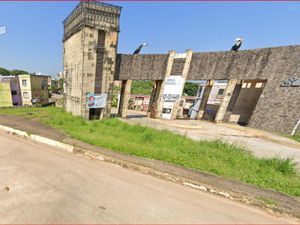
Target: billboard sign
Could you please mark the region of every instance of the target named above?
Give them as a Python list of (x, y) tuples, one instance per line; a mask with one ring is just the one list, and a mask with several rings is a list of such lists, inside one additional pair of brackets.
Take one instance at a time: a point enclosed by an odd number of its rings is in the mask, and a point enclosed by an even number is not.
[(162, 119), (171, 119), (172, 117), (172, 113), (174, 106), (175, 102), (179, 100), (181, 96), (185, 82), (185, 80), (182, 76), (178, 76), (172, 75), (168, 78), (166, 78), (165, 83), (165, 85), (163, 93), (163, 101), (164, 99), (162, 114)]
[(179, 100), (182, 93), (183, 88), (184, 84), (185, 81), (183, 77), (179, 76), (170, 76), (170, 77), (166, 79), (165, 86), (163, 94), (163, 100), (166, 102), (174, 102), (177, 100)]
[(105, 108), (107, 100), (107, 94), (105, 93), (103, 94), (88, 94), (87, 97), (87, 107), (90, 108)]

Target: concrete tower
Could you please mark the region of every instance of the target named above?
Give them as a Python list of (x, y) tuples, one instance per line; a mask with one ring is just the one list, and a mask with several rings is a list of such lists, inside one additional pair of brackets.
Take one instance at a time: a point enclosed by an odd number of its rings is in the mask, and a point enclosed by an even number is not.
[[(121, 7), (99, 2), (89, 2), (80, 2), (63, 23), (64, 25), (64, 36), (63, 40), (64, 54), (65, 101), (64, 105), (66, 110), (74, 115), (81, 116), (86, 119), (97, 119), (109, 117), (110, 113), (113, 83), (114, 78), (119, 29), (119, 20), (121, 11)], [(89, 108), (86, 103), (87, 94), (107, 94), (106, 105), (104, 108)]]

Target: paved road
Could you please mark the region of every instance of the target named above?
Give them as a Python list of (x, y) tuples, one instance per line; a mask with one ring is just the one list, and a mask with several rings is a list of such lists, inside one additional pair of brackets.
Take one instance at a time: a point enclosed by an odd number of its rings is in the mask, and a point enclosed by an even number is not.
[(81, 155), (72, 154), (11, 135), (6, 134), (0, 130), (0, 223), (10, 224), (15, 223), (105, 223), (289, 223), (289, 220), (272, 216), (259, 209), (183, 186), (147, 175), (121, 168), (113, 164), (92, 160)]
[(214, 123), (196, 120), (173, 120), (169, 121), (156, 119), (156, 120), (151, 119), (141, 116), (144, 116), (143, 112), (129, 111), (129, 119), (124, 119), (123, 121), (133, 124), (140, 124), (163, 130), (167, 129), (173, 132), (188, 136), (190, 138), (196, 140), (210, 140), (219, 139), (227, 141), (231, 143), (237, 144), (252, 152), (252, 153), (258, 157), (264, 158), (279, 157), (284, 159), (291, 158), (296, 164), (296, 168), (300, 173), (300, 143), (290, 139), (268, 132), (241, 126), (230, 124), (216, 124)]

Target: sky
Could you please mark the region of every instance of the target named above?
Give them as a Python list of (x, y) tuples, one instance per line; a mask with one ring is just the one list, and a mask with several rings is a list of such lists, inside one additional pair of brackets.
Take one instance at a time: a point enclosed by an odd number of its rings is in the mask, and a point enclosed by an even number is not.
[[(193, 49), (194, 52), (223, 51), (229, 50), (237, 37), (243, 37), (244, 41), (241, 49), (248, 49), (300, 44), (300, 2), (176, 2), (115, 2), (110, 3), (122, 6), (118, 53), (132, 53), (140, 43), (145, 42), (149, 44), (141, 53), (166, 53), (170, 50), (183, 53), (186, 49)], [(79, 2), (0, 2), (0, 26), (6, 26), (8, 32), (0, 37), (0, 67), (11, 69), (21, 69), (31, 72), (40, 72), (47, 75), (54, 75), (63, 70), (63, 52), (62, 48), (63, 26), (62, 22)]]

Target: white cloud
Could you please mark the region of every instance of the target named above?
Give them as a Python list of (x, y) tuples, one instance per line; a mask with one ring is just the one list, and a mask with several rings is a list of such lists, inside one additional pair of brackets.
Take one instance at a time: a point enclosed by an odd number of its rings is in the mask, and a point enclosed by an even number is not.
[(1, 26), (0, 29), (0, 35), (7, 33), (6, 32), (6, 27), (5, 26)]

